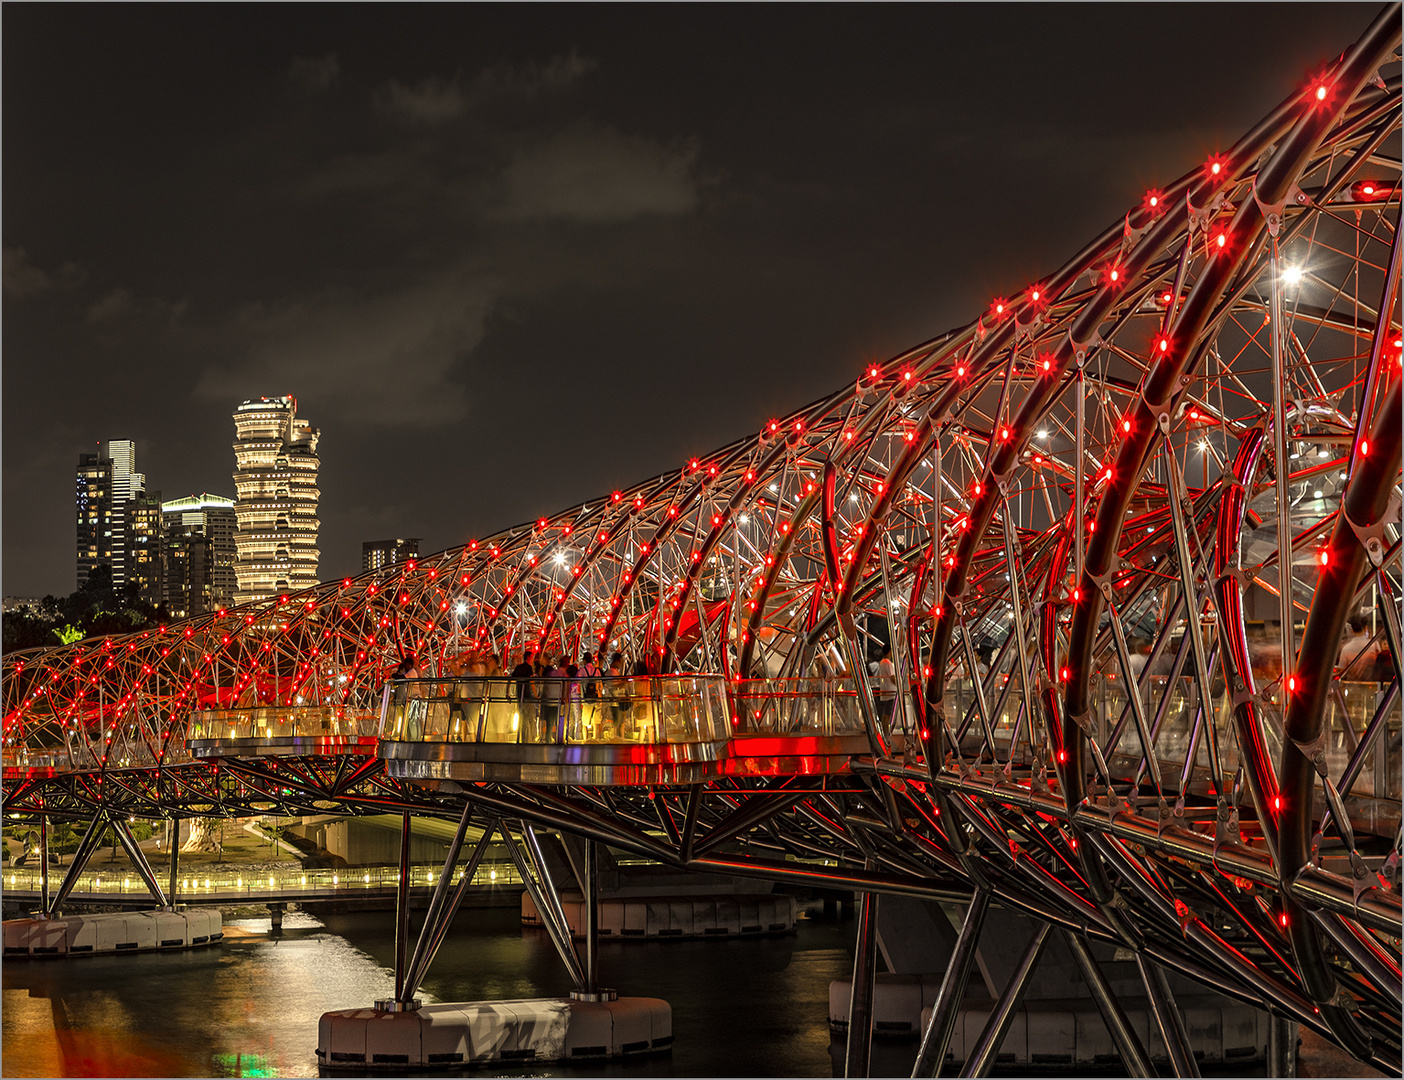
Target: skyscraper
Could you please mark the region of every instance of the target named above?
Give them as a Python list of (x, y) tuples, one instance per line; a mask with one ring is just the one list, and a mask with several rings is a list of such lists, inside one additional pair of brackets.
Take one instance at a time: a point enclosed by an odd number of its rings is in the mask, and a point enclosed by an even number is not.
[[(77, 584), (80, 589), (86, 584), (93, 568), (102, 562), (111, 566), (113, 586), (120, 592), (125, 587), (133, 557), (133, 543), (140, 552), (148, 550), (152, 542), (149, 536), (129, 537), (134, 501), (145, 495), (145, 475), (135, 471), (135, 443), (131, 440), (108, 440), (100, 454), (80, 454), (76, 474), (77, 546)], [(159, 587), (153, 591), (150, 565), (142, 565), (143, 581), (138, 584), (143, 598), (159, 603)], [(140, 526), (149, 532), (153, 524), (148, 513), (138, 514)]]
[(81, 589), (87, 584), (91, 571), (99, 564), (113, 565), (112, 481), (112, 460), (99, 453), (79, 454), (76, 472), (76, 554), (77, 588)]
[(134, 440), (109, 440), (106, 444), (106, 456), (111, 462), (112, 534), (113, 538), (112, 551), (113, 584), (120, 594), (127, 581), (130, 546), (128, 539), (128, 513), (130, 501), (145, 493), (145, 475), (135, 471), (136, 459)]
[(235, 534), (237, 591), (236, 603), (244, 603), (317, 585), (318, 540), (318, 430), (296, 416), (297, 402), (292, 395), (244, 401), (236, 410), (235, 474), (237, 530)]
[(165, 604), (176, 617), (197, 615), (233, 605), (236, 590), (234, 533), (236, 526), (235, 502), (229, 498), (204, 493), (162, 503), (161, 507), (165, 536)]
[(391, 540), (363, 542), (362, 571), (374, 570), (400, 563), (419, 555), (419, 538), (400, 538)]

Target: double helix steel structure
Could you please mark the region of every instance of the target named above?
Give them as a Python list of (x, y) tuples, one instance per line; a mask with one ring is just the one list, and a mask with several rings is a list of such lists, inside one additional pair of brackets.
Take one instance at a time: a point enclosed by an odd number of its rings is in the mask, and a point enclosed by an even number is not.
[[(1153, 1002), (1167, 968), (1312, 1028), (1387, 1072), (1400, 1070), (1400, 10), (1391, 5), (1347, 52), (1319, 70), (1233, 146), (1144, 198), (1061, 267), (957, 329), (861, 371), (853, 383), (739, 441), (626, 489), (411, 563), (148, 631), (4, 657), (4, 811), (84, 819), (321, 811), (486, 815), (559, 828), (669, 865), (970, 903), (965, 942), (992, 898), (1083, 941), (1115, 942), (1140, 957)], [(638, 678), (527, 685), (504, 674), (524, 655), (580, 657), (619, 652)], [(397, 699), (386, 679), (411, 656), (423, 681)], [(949, 1024), (965, 973), (953, 963), (940, 1023)], [(893, 666), (871, 679), (869, 661), (886, 646)], [(935, 1022), (923, 1058), (945, 1052)]]

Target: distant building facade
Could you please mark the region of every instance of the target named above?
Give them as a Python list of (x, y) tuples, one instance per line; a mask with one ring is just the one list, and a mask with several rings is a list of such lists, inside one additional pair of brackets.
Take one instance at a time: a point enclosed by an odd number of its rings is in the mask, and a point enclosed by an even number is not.
[(318, 430), (297, 416), (297, 401), (292, 395), (244, 401), (233, 414), (236, 429), (234, 482), (236, 487), (236, 603), (244, 603), (318, 585), (319, 548)]
[(151, 501), (159, 502), (159, 493), (147, 494), (144, 474), (137, 472), (134, 440), (110, 440), (103, 444), (102, 452), (80, 454), (76, 472), (77, 548), (76, 552), (77, 588), (84, 588), (94, 567), (105, 563), (111, 567), (114, 588), (121, 593), (130, 579), (137, 585), (139, 596), (153, 603), (161, 602), (161, 570), (160, 513)]
[(363, 543), (363, 554), (362, 571), (376, 570), (419, 557), (419, 537), (378, 541), (368, 541)]
[(86, 587), (91, 571), (99, 564), (113, 565), (113, 539), (112, 460), (101, 453), (79, 454), (76, 472), (77, 541), (76, 546), (76, 588)]
[(187, 617), (216, 611), (234, 605), (236, 592), (235, 549), (236, 512), (234, 499), (203, 493), (161, 503), (161, 514), (165, 537), (165, 604), (174, 617)]

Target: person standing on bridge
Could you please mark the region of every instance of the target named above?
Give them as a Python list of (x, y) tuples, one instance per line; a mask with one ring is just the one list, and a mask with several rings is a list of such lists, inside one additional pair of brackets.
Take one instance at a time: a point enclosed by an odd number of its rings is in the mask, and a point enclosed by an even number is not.
[(877, 699), (877, 711), (879, 719), (891, 728), (897, 688), (895, 666), (891, 657), (891, 645), (884, 645), (875, 671)]
[(534, 726), (534, 722), (529, 719), (534, 709), (535, 694), (532, 687), (534, 672), (528, 653), (523, 651), (521, 662), (511, 670), (510, 677), (515, 684), (515, 694), (517, 710), (514, 720), (513, 729), (518, 735), (518, 741), (536, 741), (524, 729)]

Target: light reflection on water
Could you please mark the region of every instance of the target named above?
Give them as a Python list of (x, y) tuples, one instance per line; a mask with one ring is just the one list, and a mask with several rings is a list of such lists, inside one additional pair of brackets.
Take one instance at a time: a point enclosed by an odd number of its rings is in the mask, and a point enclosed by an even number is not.
[[(326, 915), (324, 921), (289, 911), (280, 937), (270, 936), (268, 917), (226, 919), (226, 941), (219, 947), (191, 952), (5, 963), (3, 970), (3, 1049), (5, 1076), (316, 1076), (317, 1022), (325, 1011), (364, 1006), (393, 993), (393, 915), (389, 912)], [(833, 1075), (826, 1011), (829, 981), (850, 974), (853, 923), (801, 920), (796, 936), (738, 941), (600, 942), (601, 981), (627, 995), (658, 996), (672, 1004), (676, 1044), (671, 1054), (607, 1063), (508, 1070), (504, 1075), (617, 1076)], [(545, 933), (520, 927), (517, 908), (464, 910), (418, 994), (424, 1001), (469, 1001), (565, 994), (571, 985)]]

